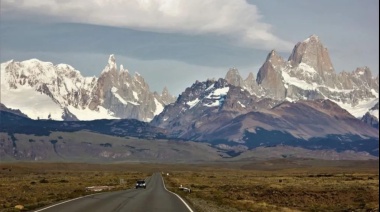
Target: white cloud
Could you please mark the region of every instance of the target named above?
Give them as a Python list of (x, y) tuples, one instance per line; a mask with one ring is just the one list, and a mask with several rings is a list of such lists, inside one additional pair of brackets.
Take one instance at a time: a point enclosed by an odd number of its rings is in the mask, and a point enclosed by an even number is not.
[(290, 51), (292, 44), (277, 37), (271, 31), (271, 26), (261, 21), (261, 16), (256, 6), (249, 4), (244, 0), (88, 0), (84, 1), (72, 0), (2, 0), (2, 5), (1, 10), (2, 14), (13, 11), (32, 13), (58, 18), (61, 21), (94, 24), (121, 27), (126, 27), (141, 30), (160, 32), (166, 32), (190, 34), (213, 34), (227, 36), (233, 38), (235, 42), (243, 45), (261, 49), (274, 49)]

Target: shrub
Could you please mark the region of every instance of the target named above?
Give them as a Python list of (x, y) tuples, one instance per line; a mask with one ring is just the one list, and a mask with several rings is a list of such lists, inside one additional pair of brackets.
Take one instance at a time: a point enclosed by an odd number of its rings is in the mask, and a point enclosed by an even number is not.
[(43, 183), (49, 183), (49, 181), (44, 178), (45, 179), (43, 179), (38, 182)]

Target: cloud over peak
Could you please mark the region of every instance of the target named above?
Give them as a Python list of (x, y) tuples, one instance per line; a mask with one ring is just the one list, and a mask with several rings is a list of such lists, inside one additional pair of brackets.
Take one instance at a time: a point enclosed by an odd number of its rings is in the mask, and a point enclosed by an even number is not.
[(214, 34), (224, 36), (231, 38), (238, 44), (260, 49), (276, 49), (288, 51), (292, 48), (292, 44), (277, 37), (271, 31), (271, 26), (261, 21), (261, 16), (256, 6), (248, 3), (244, 0), (145, 0), (88, 0), (84, 1), (70, 0), (30, 0), (26, 1), (18, 0), (4, 0), (2, 3), (1, 12), (5, 15), (10, 12), (29, 13), (52, 17), (62, 22), (69, 22), (95, 24), (100, 25), (131, 28), (139, 30), (169, 33), (178, 33), (194, 35), (201, 34)]

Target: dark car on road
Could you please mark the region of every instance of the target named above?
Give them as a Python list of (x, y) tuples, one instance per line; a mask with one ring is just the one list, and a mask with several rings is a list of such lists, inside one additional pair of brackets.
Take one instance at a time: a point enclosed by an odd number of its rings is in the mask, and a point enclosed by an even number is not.
[(138, 189), (138, 188), (142, 188), (146, 189), (146, 184), (145, 180), (138, 180), (136, 183), (136, 184), (135, 188)]

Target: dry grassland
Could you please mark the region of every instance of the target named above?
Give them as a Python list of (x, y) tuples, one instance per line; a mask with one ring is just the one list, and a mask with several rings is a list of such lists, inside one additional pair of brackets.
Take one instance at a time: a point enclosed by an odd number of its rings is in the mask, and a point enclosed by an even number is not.
[[(0, 164), (0, 211), (20, 211), (14, 208), (17, 205), (22, 205), (25, 211), (31, 210), (64, 200), (86, 195), (97, 192), (90, 191), (86, 191), (85, 187), (96, 186), (110, 186), (114, 190), (128, 189), (133, 187), (137, 179), (145, 178), (151, 173), (139, 171), (139, 167), (132, 165), (129, 167), (114, 165), (78, 164), (66, 164), (62, 163), (58, 164), (48, 163), (26, 163), (24, 164)], [(120, 179), (124, 180), (124, 184), (120, 184)]]
[[(189, 201), (193, 208), (200, 212), (205, 211), (209, 212), (216, 211), (228, 212), (239, 211), (378, 211), (379, 205), (379, 184), (378, 161), (360, 162), (307, 161), (274, 160), (270, 161), (216, 163), (210, 164), (91, 164), (67, 163), (6, 163), (0, 164), (0, 211), (20, 211), (14, 207), (22, 204), (25, 211), (31, 210), (64, 200), (90, 194), (84, 188), (91, 186), (112, 186), (113, 190), (129, 189), (133, 187), (136, 180), (149, 176), (155, 172), (169, 172), (169, 176), (164, 175), (164, 179), (169, 189), (179, 194)], [(190, 188), (191, 192), (187, 193), (177, 188), (181, 185)], [(120, 179), (124, 180), (125, 184), (120, 184)]]
[[(262, 169), (256, 170), (248, 169), (244, 170), (238, 169), (217, 169), (199, 170), (198, 172), (184, 171), (178, 171), (165, 178), (172, 190), (180, 194), (190, 202), (197, 211), (296, 211), (379, 211), (379, 183), (378, 162), (367, 167), (351, 167), (347, 164), (342, 167), (318, 167), (306, 168), (308, 167), (271, 170), (266, 170)], [(181, 185), (191, 189), (190, 193), (184, 192), (177, 188)]]

